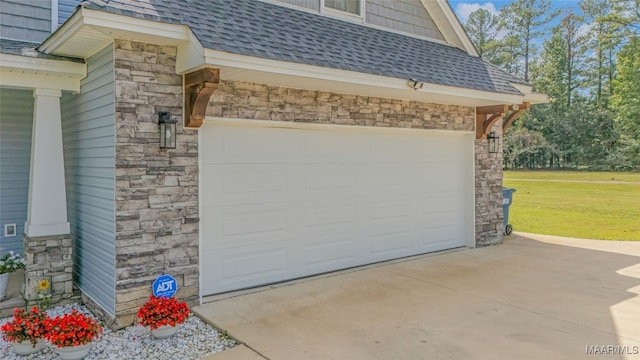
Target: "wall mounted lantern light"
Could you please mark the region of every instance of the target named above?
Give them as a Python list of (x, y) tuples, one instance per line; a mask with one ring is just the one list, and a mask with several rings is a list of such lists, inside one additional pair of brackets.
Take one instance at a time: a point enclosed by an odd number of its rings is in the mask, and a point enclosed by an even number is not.
[(414, 90), (416, 90), (416, 91), (420, 89), (425, 85), (423, 84), (425, 83), (421, 82), (416, 81), (418, 80), (410, 79), (407, 84), (410, 87)]
[(499, 137), (497, 137), (494, 131), (491, 131), (487, 136), (489, 153), (498, 153), (498, 147), (499, 149), (498, 143)]
[(158, 115), (159, 120), (160, 136), (160, 149), (176, 149), (176, 134), (177, 120), (172, 120), (170, 112), (159, 112)]

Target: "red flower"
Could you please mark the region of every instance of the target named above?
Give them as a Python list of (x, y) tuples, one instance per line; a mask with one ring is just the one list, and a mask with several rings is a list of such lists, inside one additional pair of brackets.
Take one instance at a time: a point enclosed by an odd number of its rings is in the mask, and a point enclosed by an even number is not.
[(35, 345), (40, 338), (42, 338), (46, 328), (46, 323), (49, 318), (46, 313), (40, 311), (37, 307), (33, 307), (30, 313), (22, 309), (14, 308), (13, 320), (4, 324), (0, 328), (3, 334), (4, 339), (9, 342), (21, 342), (28, 341)]
[(175, 326), (182, 323), (187, 319), (190, 312), (189, 308), (186, 302), (180, 302), (174, 298), (158, 297), (151, 296), (149, 300), (139, 309), (138, 313), (139, 323), (144, 326), (149, 326), (151, 330), (153, 330), (161, 326), (166, 325)]
[(49, 319), (46, 323), (46, 331), (45, 338), (58, 347), (83, 345), (90, 342), (102, 333), (102, 328), (95, 319), (86, 316), (80, 313), (76, 310), (72, 310), (71, 314), (64, 314), (53, 319)]

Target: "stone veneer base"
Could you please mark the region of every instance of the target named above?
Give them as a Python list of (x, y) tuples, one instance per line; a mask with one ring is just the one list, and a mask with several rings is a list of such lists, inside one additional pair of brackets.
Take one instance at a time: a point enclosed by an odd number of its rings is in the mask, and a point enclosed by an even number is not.
[(36, 304), (37, 294), (38, 282), (44, 279), (49, 280), (50, 284), (49, 294), (51, 294), (51, 304), (56, 305), (65, 303), (74, 302), (79, 298), (74, 292), (73, 287), (73, 278), (72, 269), (73, 265), (72, 252), (72, 242), (70, 234), (35, 237), (30, 237), (24, 234), (24, 256), (26, 263), (24, 274), (23, 295), (28, 305)]

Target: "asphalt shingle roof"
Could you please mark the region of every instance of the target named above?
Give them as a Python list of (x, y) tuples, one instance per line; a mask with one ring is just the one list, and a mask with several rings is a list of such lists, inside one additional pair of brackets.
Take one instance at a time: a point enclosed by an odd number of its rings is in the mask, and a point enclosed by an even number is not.
[(256, 0), (91, 0), (84, 3), (85, 8), (156, 21), (189, 26), (205, 48), (237, 54), (379, 75), (403, 79), (415, 79), (421, 82), (508, 94), (522, 94), (511, 83), (527, 84), (525, 82), (480, 59), (452, 46), (413, 37)]
[(75, 58), (66, 57), (47, 54), (34, 50), (40, 43), (35, 43), (16, 40), (6, 39), (0, 39), (0, 53), (14, 55), (36, 58), (70, 61), (75, 62), (84, 63), (84, 60)]

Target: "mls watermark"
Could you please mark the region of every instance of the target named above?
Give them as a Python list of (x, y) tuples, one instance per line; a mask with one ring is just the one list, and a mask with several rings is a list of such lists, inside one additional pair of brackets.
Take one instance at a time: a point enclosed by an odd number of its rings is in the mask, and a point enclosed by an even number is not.
[(586, 345), (586, 351), (585, 349), (587, 355), (636, 355), (640, 354), (640, 346), (634, 345)]

